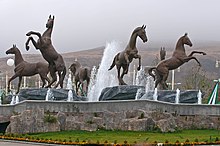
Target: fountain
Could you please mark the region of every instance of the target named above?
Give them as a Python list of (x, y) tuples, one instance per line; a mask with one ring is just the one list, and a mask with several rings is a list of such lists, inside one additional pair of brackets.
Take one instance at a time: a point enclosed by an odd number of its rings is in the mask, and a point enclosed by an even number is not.
[(148, 94), (148, 92), (154, 90), (154, 86), (155, 84), (153, 78), (154, 77), (148, 76), (147, 77), (145, 88), (145, 93)]
[(15, 102), (15, 104), (19, 103), (19, 97), (20, 96), (16, 95)]
[(96, 77), (97, 71), (96, 65), (95, 67), (94, 65), (91, 71), (91, 73), (90, 82), (88, 88), (88, 93), (90, 93), (92, 88), (95, 84)]
[(202, 93), (199, 89), (198, 95), (197, 93), (198, 100), (198, 104), (202, 104)]
[(141, 93), (143, 92), (141, 88), (140, 87), (137, 91), (135, 98), (135, 100), (137, 100), (141, 98), (142, 94)]
[(50, 88), (48, 88), (46, 96), (45, 101), (53, 100), (54, 98), (54, 96)]
[(134, 86), (135, 84), (136, 86), (136, 67), (134, 63), (134, 65), (133, 69), (134, 67), (133, 72), (133, 81), (132, 81)]
[(147, 81), (146, 77), (145, 72), (142, 66), (141, 65), (141, 69), (137, 72), (136, 78), (135, 85), (141, 86), (145, 86), (146, 84), (146, 79)]
[(155, 88), (153, 96), (153, 100), (156, 101), (157, 101), (158, 95), (158, 93), (157, 88)]
[(68, 96), (67, 100), (68, 102), (73, 101), (73, 95), (72, 90), (69, 90), (68, 92)]
[(105, 87), (110, 87), (118, 85), (118, 83), (116, 71), (114, 67), (111, 71), (108, 71), (108, 69), (112, 62), (113, 56), (118, 53), (118, 52), (122, 50), (122, 49), (117, 42), (113, 41), (113, 42), (107, 44), (104, 51), (101, 63), (96, 76), (95, 84), (93, 85), (88, 93), (88, 97), (87, 95), (88, 101), (98, 101), (98, 99), (102, 91), (102, 89), (107, 88)]
[(15, 103), (15, 97), (16, 96), (12, 95), (12, 99), (11, 100), (10, 105), (14, 105)]
[(69, 70), (69, 74), (67, 82), (67, 89), (71, 90), (72, 88), (73, 90), (72, 85), (72, 81), (71, 72)]
[(177, 87), (176, 91), (176, 95), (175, 102), (177, 105), (179, 103), (180, 91)]

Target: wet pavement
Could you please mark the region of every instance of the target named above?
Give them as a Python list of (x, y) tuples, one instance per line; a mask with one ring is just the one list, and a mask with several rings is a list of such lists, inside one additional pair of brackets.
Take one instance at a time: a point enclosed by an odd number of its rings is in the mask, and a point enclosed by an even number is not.
[(60, 146), (58, 145), (52, 144), (38, 143), (26, 142), (18, 141), (4, 140), (0, 140), (0, 146)]

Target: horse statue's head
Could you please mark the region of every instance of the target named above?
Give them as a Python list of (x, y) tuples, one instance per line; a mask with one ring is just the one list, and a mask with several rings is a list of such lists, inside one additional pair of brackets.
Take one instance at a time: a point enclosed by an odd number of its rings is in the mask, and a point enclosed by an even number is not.
[(72, 73), (75, 74), (77, 69), (81, 67), (81, 65), (78, 61), (74, 61), (69, 68)]
[(182, 35), (182, 43), (188, 45), (188, 46), (192, 47), (193, 44), (192, 43), (189, 38), (187, 33), (185, 33), (183, 37)]
[(7, 50), (6, 53), (7, 54), (15, 54), (15, 52), (19, 49), (16, 47), (17, 46), (13, 44), (13, 47)]
[(142, 27), (137, 27), (134, 31), (133, 33), (137, 33), (137, 35), (141, 38), (144, 43), (148, 41), (145, 29), (146, 27), (146, 25), (142, 25)]
[(46, 27), (47, 28), (52, 28), (54, 23), (54, 17), (55, 19), (54, 15), (52, 18), (51, 15), (50, 15), (47, 22)]

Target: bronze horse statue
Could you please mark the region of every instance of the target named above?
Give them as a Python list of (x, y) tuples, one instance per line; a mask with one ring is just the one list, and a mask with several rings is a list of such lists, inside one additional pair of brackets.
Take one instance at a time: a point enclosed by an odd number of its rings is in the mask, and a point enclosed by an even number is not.
[(19, 49), (15, 46), (17, 45), (13, 45), (13, 47), (6, 51), (6, 54), (14, 54), (15, 56), (15, 68), (14, 70), (15, 74), (9, 79), (8, 84), (8, 93), (10, 90), (10, 82), (16, 78), (19, 77), (18, 89), (17, 90), (16, 94), (19, 93), (21, 82), (23, 76), (32, 76), (38, 74), (39, 74), (43, 83), (42, 88), (45, 86), (47, 80), (48, 83), (50, 83), (50, 81), (47, 75), (49, 73), (48, 64), (46, 63), (41, 62), (33, 63), (29, 63), (25, 61), (24, 60), (21, 54)]
[(75, 77), (75, 81), (76, 93), (78, 93), (78, 89), (80, 88), (80, 85), (82, 85), (82, 89), (84, 89), (83, 85), (84, 86), (83, 82), (85, 81), (87, 82), (86, 85), (86, 95), (88, 91), (88, 86), (90, 82), (91, 69), (88, 67), (83, 67), (78, 61), (74, 61), (69, 68), (72, 73)]
[[(26, 43), (26, 49), (28, 52), (29, 48), (28, 44), (31, 41), (35, 48), (40, 50), (41, 53), (43, 57), (49, 64), (49, 69), (52, 79), (52, 80), (48, 86), (46, 87), (51, 87), (51, 86), (57, 79), (56, 72), (58, 72), (59, 80), (55, 86), (53, 87), (57, 88), (59, 84), (62, 89), (63, 87), (63, 81), (65, 77), (66, 73), (66, 69), (64, 61), (62, 56), (58, 53), (57, 52), (52, 44), (51, 36), (53, 28), (54, 22), (54, 15), (52, 19), (51, 15), (50, 15), (46, 25), (46, 30), (42, 35), (38, 32), (31, 31), (26, 34), (26, 36), (29, 36), (29, 37)], [(39, 38), (37, 42), (35, 41), (33, 37), (30, 36), (31, 35), (35, 35)]]
[[(140, 70), (141, 64), (141, 57), (138, 53), (138, 50), (136, 46), (136, 40), (138, 36), (141, 38), (144, 43), (147, 42), (148, 39), (147, 38), (145, 28), (147, 27), (143, 25), (142, 27), (138, 27), (132, 32), (129, 43), (128, 44), (124, 51), (120, 52), (115, 56), (113, 61), (112, 64), (108, 70), (111, 70), (116, 64), (118, 75), (119, 86), (120, 85), (126, 85), (126, 84), (123, 80), (123, 76), (128, 73), (129, 65), (132, 62), (133, 58), (137, 59), (138, 57), (139, 61), (139, 65), (137, 69), (138, 70)], [(120, 71), (122, 67), (123, 69), (123, 71), (121, 75), (120, 76)]]
[[(192, 55), (197, 53), (199, 54), (206, 55), (206, 53), (205, 52), (197, 51), (193, 51), (187, 56), (186, 54), (184, 45), (188, 45), (188, 46), (192, 47), (192, 44), (186, 32), (182, 37), (181, 36), (177, 42), (176, 47), (171, 58), (162, 61), (155, 67), (153, 67), (148, 70), (149, 75), (150, 75), (156, 80), (155, 85), (155, 89), (159, 83), (161, 84), (163, 89), (167, 89), (168, 87), (168, 85), (166, 83), (167, 77), (168, 79), (169, 70), (173, 70), (179, 67), (185, 63), (193, 59), (201, 66), (200, 62), (198, 61), (196, 57), (195, 57)], [(154, 69), (155, 75), (152, 72)]]

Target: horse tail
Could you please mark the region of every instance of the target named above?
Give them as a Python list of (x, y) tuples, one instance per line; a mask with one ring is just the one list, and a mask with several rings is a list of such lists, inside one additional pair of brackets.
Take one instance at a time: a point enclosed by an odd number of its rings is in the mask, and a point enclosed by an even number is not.
[(153, 67), (148, 70), (148, 74), (154, 78), (154, 81), (156, 77), (155, 76), (152, 72), (155, 68), (156, 70), (156, 67)]
[(114, 58), (113, 62), (112, 63), (112, 64), (108, 70), (111, 70), (116, 64), (115, 63), (120, 53), (118, 53)]

